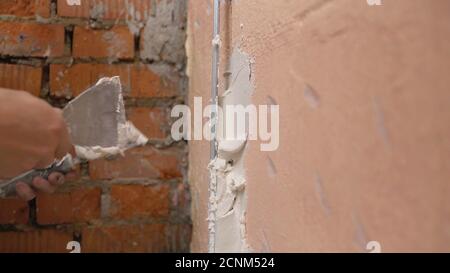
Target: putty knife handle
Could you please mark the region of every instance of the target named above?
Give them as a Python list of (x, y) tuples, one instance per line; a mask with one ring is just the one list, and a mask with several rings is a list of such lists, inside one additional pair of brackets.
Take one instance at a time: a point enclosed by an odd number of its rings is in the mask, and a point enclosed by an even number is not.
[(22, 182), (27, 184), (31, 186), (31, 184), (34, 178), (38, 176), (48, 180), (49, 175), (54, 172), (59, 172), (65, 174), (71, 171), (74, 165), (74, 161), (71, 155), (67, 154), (64, 158), (45, 169), (38, 169), (29, 171), (10, 180), (5, 183), (0, 183), (0, 197), (7, 197), (16, 195), (16, 190), (15, 188), (18, 181)]

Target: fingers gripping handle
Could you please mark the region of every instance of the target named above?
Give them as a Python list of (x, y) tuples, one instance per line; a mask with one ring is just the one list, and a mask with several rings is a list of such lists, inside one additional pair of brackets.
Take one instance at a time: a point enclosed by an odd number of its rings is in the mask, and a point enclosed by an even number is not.
[(57, 162), (56, 162), (47, 168), (43, 169), (32, 170), (22, 174), (4, 183), (0, 183), (0, 197), (7, 197), (16, 195), (16, 185), (19, 181), (27, 184), (31, 186), (34, 178), (38, 176), (48, 180), (49, 175), (54, 172), (59, 172), (65, 174), (69, 173), (72, 169), (74, 165), (74, 161), (72, 155), (67, 154), (64, 158)]

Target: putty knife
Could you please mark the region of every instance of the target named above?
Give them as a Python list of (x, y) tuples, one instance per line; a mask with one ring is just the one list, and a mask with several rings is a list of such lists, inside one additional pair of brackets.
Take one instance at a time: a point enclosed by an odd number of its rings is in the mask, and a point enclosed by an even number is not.
[(6, 197), (16, 195), (15, 187), (17, 182), (23, 182), (31, 185), (32, 179), (38, 176), (47, 179), (51, 172), (68, 173), (73, 169), (74, 165), (82, 161), (92, 160), (121, 153), (127, 149), (133, 147), (146, 144), (148, 140), (141, 132), (134, 127), (132, 123), (126, 120), (122, 91), (119, 77), (100, 79), (97, 84), (91, 87), (69, 103), (63, 110), (63, 115), (69, 131), (76, 153), (75, 157), (69, 154), (59, 161), (44, 169), (35, 169), (22, 174), (4, 183), (0, 182), (0, 197)]

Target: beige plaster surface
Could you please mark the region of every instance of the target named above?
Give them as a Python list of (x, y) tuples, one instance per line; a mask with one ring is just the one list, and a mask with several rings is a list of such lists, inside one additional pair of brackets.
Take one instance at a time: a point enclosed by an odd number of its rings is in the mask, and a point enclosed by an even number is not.
[[(252, 73), (254, 84), (253, 104), (280, 104), (280, 146), (276, 152), (261, 152), (259, 142), (249, 141), (244, 154), (247, 199), (246, 230), (249, 247), (256, 252), (302, 252), (323, 251), (367, 252), (368, 241), (379, 241), (382, 252), (450, 251), (450, 0), (383, 0), (381, 6), (369, 6), (365, 0), (282, 0), (236, 0), (222, 2), (222, 49), (221, 74), (226, 70), (227, 61), (233, 49), (238, 48), (253, 58)], [(189, 17), (187, 46), (190, 102), (194, 96), (203, 96), (203, 103), (208, 103), (210, 88), (212, 16), (212, 0), (189, 1)], [(207, 224), (209, 143), (205, 141), (190, 141), (189, 176), (192, 194), (193, 240), (191, 246), (194, 252), (207, 250)], [(225, 76), (220, 78), (222, 93), (228, 83)]]

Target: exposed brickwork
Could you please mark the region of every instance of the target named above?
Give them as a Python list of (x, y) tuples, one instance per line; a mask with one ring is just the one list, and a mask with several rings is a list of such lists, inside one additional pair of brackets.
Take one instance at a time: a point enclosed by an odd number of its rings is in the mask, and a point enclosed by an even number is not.
[(70, 223), (75, 222), (82, 222), (100, 218), (101, 194), (101, 189), (97, 188), (91, 189), (76, 189), (66, 193), (44, 194), (39, 195), (36, 200), (37, 208), (37, 222), (42, 225)]
[(111, 189), (111, 209), (110, 216), (114, 218), (123, 219), (130, 219), (152, 217), (169, 217), (169, 201), (170, 189), (169, 185), (153, 185), (149, 186), (139, 185), (113, 185)]
[(8, 22), (0, 21), (0, 30), (2, 31), (0, 39), (0, 55), (27, 57), (61, 57), (64, 53), (64, 25), (48, 24), (43, 24), (24, 22)]
[(0, 232), (0, 252), (6, 253), (11, 252), (16, 253), (20, 252), (29, 253), (34, 253), (38, 252), (47, 253), (60, 253), (69, 252), (66, 249), (67, 243), (73, 240), (73, 235), (71, 232), (45, 229), (46, 230), (37, 230), (18, 232)]
[(50, 16), (50, 0), (2, 0), (0, 3), (0, 15), (28, 16), (37, 16), (47, 18)]
[(141, 52), (141, 58), (149, 60), (164, 61), (174, 63), (182, 63), (185, 56), (184, 44), (183, 43), (186, 37), (185, 27), (186, 17), (186, 13), (184, 12), (185, 1), (158, 0), (154, 12), (154, 16), (150, 17), (142, 31), (140, 42)]
[(168, 241), (168, 230), (166, 224), (140, 224), (138, 225), (117, 226), (98, 228), (84, 228), (82, 232), (82, 248), (83, 252), (163, 252), (167, 252), (169, 248)]
[(9, 198), (5, 199), (0, 199), (0, 224), (25, 224), (28, 222), (29, 210), (27, 202), (17, 198)]
[(169, 128), (163, 128), (169, 121), (167, 110), (163, 108), (134, 107), (136, 108), (130, 108), (128, 112), (128, 119), (143, 133), (148, 137), (152, 139), (162, 139), (166, 138), (169, 134)]
[(191, 231), (189, 215), (189, 192), (185, 178), (186, 145), (182, 142), (177, 143), (170, 140), (170, 106), (184, 101), (185, 92), (185, 62), (184, 49), (185, 1), (151, 0), (82, 0), (82, 6), (69, 6), (66, 1), (36, 0), (5, 0), (0, 2), (0, 87), (26, 91), (47, 101), (55, 106), (62, 107), (102, 77), (120, 75), (125, 98), (127, 117), (152, 141), (147, 146), (133, 149), (113, 159), (102, 159), (77, 166), (77, 176), (52, 194), (38, 194), (37, 199), (29, 203), (15, 198), (0, 199), (0, 252), (70, 252), (66, 248), (68, 241), (81, 240), (81, 252), (167, 252), (188, 251)]
[(60, 97), (72, 97), (76, 96), (93, 84), (101, 77), (112, 76), (116, 75), (120, 76), (124, 91), (126, 95), (135, 98), (170, 97), (179, 95), (178, 80), (177, 75), (170, 69), (168, 75), (159, 75), (151, 65), (145, 64), (113, 64), (113, 65), (93, 63), (81, 63), (69, 66), (62, 64), (52, 64), (50, 67), (50, 91), (53, 96)]
[(39, 96), (41, 91), (42, 75), (42, 68), (25, 65), (11, 64), (0, 64), (0, 86), (11, 89), (17, 90), (21, 90), (26, 91), (36, 96)]
[(100, 58), (123, 59), (132, 59), (134, 56), (134, 37), (127, 26), (116, 26), (109, 30), (93, 30), (87, 27), (75, 27), (74, 33), (73, 50), (73, 56), (76, 58), (84, 57), (85, 58)]
[(57, 5), (58, 15), (62, 17), (91, 18), (109, 19), (114, 20), (120, 19), (125, 20), (135, 20), (145, 22), (150, 15), (152, 1), (146, 0), (82, 0), (84, 5), (76, 6), (69, 6), (66, 0), (58, 0)]
[(84, 228), (82, 231), (82, 250), (89, 253), (96, 252), (162, 252), (187, 251), (189, 248), (188, 242), (190, 242), (191, 234), (191, 226), (184, 224), (140, 224), (142, 225), (124, 226), (118, 226), (102, 228)]

